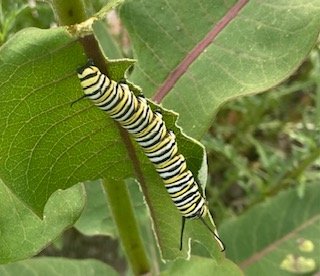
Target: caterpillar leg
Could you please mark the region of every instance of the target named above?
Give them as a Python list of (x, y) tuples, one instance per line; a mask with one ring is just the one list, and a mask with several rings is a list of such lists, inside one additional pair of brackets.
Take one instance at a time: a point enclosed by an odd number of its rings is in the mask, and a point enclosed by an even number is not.
[(182, 250), (183, 244), (183, 238), (185, 223), (186, 218), (183, 216), (182, 217), (181, 227), (180, 240), (180, 251)]

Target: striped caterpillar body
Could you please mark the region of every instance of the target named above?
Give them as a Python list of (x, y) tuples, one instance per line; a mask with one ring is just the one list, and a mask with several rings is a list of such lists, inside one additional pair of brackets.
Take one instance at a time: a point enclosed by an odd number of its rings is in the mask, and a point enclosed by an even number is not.
[(217, 235), (206, 223), (203, 219), (209, 211), (205, 199), (199, 191), (198, 185), (195, 181), (192, 173), (187, 167), (186, 161), (183, 155), (179, 153), (175, 135), (172, 131), (168, 130), (159, 111), (152, 111), (146, 99), (141, 95), (136, 96), (125, 83), (119, 83), (110, 79), (105, 75), (90, 61), (86, 65), (78, 69), (78, 75), (84, 92), (84, 96), (92, 100), (94, 104), (107, 113), (132, 135), (135, 140), (142, 148), (145, 154), (154, 165), (161, 178), (163, 179), (165, 186), (173, 202), (182, 215), (182, 225), (180, 241), (180, 251), (182, 248), (182, 242), (185, 219), (200, 218), (205, 225), (214, 235), (223, 249), (225, 248)]

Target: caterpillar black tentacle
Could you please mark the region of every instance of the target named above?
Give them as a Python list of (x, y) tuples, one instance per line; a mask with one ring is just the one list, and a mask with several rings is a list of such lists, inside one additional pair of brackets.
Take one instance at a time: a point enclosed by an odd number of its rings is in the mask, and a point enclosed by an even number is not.
[(215, 232), (207, 225), (203, 219), (208, 214), (208, 209), (206, 201), (199, 189), (198, 185), (195, 181), (192, 173), (188, 168), (184, 156), (179, 153), (175, 135), (173, 131), (167, 129), (160, 110), (152, 111), (147, 101), (142, 94), (137, 96), (129, 89), (129, 86), (125, 83), (120, 83), (112, 80), (102, 73), (91, 60), (84, 66), (80, 67), (77, 71), (84, 92), (84, 96), (92, 100), (94, 104), (107, 113), (131, 134), (136, 141), (142, 148), (148, 158), (154, 165), (161, 178), (163, 179), (165, 186), (173, 202), (182, 215), (182, 224), (180, 242), (180, 251), (182, 248), (182, 244), (184, 225), (186, 219), (199, 218), (214, 235), (223, 251), (225, 247)]

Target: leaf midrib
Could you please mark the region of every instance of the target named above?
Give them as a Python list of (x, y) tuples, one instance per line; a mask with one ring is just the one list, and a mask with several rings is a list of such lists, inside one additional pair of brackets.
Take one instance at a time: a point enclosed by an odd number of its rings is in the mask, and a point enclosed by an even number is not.
[(204, 37), (201, 41), (197, 43), (193, 49), (186, 54), (184, 58), (181, 59), (181, 61), (174, 70), (171, 71), (168, 76), (163, 83), (158, 89), (152, 98), (156, 103), (160, 103), (163, 99), (171, 90), (177, 81), (184, 75), (188, 68), (205, 50), (215, 39), (218, 35), (238, 14), (243, 7), (247, 4), (248, 0), (239, 0), (236, 4), (231, 7), (228, 11), (212, 28)]

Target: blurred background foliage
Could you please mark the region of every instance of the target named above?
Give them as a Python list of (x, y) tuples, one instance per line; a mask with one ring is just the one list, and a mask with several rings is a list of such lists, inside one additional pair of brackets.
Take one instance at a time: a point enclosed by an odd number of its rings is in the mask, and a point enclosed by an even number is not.
[(53, 13), (48, 4), (43, 1), (25, 1), (19, 0), (15, 1), (1, 0), (0, 3), (0, 45), (2, 45), (5, 41), (9, 39), (11, 35), (24, 28), (28, 27), (49, 28), (55, 25)]
[[(255, 204), (289, 186), (294, 187), (299, 195), (303, 197), (304, 189), (308, 183), (315, 183), (320, 181), (320, 136), (319, 132), (320, 122), (320, 42), (313, 50), (308, 57), (292, 77), (266, 93), (236, 99), (223, 106), (218, 113), (211, 127), (201, 141), (207, 149), (209, 169), (209, 179), (206, 192), (208, 201), (213, 214), (218, 225), (228, 218), (237, 216)], [(40, 255), (57, 255), (76, 258), (96, 258), (112, 264), (120, 271), (124, 271), (126, 267), (123, 255), (117, 242), (105, 236), (85, 237), (75, 230), (71, 229), (65, 233), (63, 237), (53, 245), (44, 250)], [(30, 27), (48, 28), (56, 26), (54, 16), (48, 3), (43, 1), (19, 1), (0, 0), (0, 46), (12, 35), (23, 28)], [(106, 23), (109, 27), (110, 33), (118, 43), (121, 50), (126, 56), (130, 56), (131, 50), (127, 34), (114, 12), (108, 18)], [(96, 12), (104, 5), (105, 1), (96, 0), (90, 2), (92, 13)], [(114, 253), (106, 256), (105, 251)]]
[(306, 184), (319, 182), (319, 172), (320, 168), (319, 151), (320, 138), (319, 129), (319, 69), (320, 63), (319, 48), (315, 48), (310, 55), (293, 76), (273, 89), (265, 93), (235, 100), (222, 107), (217, 116), (215, 121), (202, 141), (207, 150), (209, 166), (210, 182), (207, 188), (207, 192), (210, 204), (210, 209), (214, 210), (218, 222), (230, 216), (237, 215), (253, 205), (289, 186), (296, 187), (298, 193), (302, 196)]

